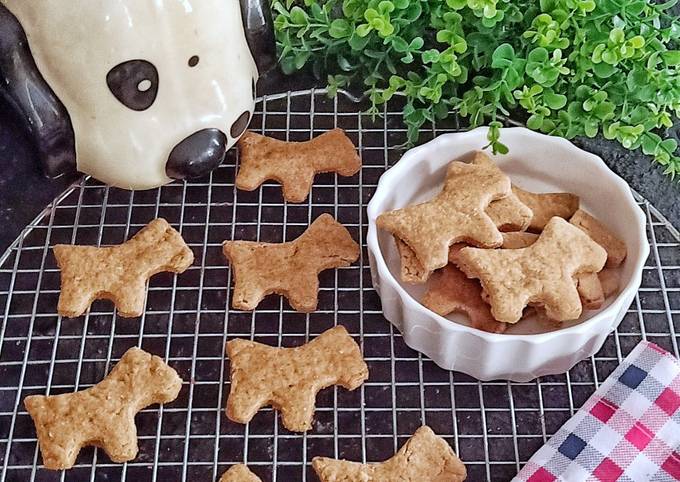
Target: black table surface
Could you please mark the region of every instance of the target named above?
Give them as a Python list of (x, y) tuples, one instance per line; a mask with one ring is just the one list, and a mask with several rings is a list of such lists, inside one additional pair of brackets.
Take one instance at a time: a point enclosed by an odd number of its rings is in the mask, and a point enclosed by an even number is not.
[[(6, 250), (17, 237), (21, 231), (53, 199), (76, 179), (72, 178), (47, 179), (40, 171), (32, 145), (15, 114), (4, 106), (0, 104), (0, 223), (0, 254)], [(626, 180), (630, 186), (647, 199), (676, 227), (680, 227), (680, 183), (664, 175), (661, 167), (652, 163), (641, 153), (628, 151), (617, 144), (600, 138), (590, 139), (577, 139), (577, 145), (602, 157), (610, 168)], [(309, 88), (315, 85), (314, 79), (304, 75), (286, 77), (275, 72), (260, 80), (259, 94), (268, 94)]]

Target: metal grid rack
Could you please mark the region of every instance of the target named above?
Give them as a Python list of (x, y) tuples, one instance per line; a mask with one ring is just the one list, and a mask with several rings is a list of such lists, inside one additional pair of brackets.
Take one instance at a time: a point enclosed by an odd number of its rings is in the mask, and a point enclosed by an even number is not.
[[(406, 346), (398, 332), (382, 317), (378, 295), (372, 290), (365, 245), (367, 223), (365, 209), (380, 175), (400, 157), (406, 137), (399, 103), (391, 104), (376, 118), (359, 113), (366, 108), (344, 93), (331, 100), (320, 90), (265, 97), (259, 104), (250, 128), (287, 140), (305, 140), (337, 125), (345, 129), (361, 151), (364, 167), (355, 177), (318, 176), (307, 203), (284, 204), (278, 185), (272, 184), (250, 193), (233, 188), (238, 155), (232, 151), (227, 162), (205, 179), (143, 192), (121, 191), (86, 178), (69, 189), (28, 226), (0, 262), (0, 482), (46, 480), (215, 481), (232, 463), (245, 462), (266, 481), (316, 481), (309, 464), (314, 455), (325, 455), (363, 461), (385, 460), (424, 422), (448, 440), (466, 464), (471, 481), (511, 479), (532, 454), (563, 424), (641, 339), (648, 339), (678, 355), (677, 331), (680, 327), (680, 235), (645, 200), (639, 200), (648, 217), (652, 253), (645, 267), (642, 286), (624, 320), (597, 355), (578, 364), (570, 372), (525, 383), (481, 382), (459, 373), (445, 371)], [(29, 393), (54, 394), (83, 389), (99, 381), (128, 348), (136, 345), (165, 358), (185, 380), (179, 399), (165, 406), (146, 409), (137, 416), (140, 451), (134, 462), (113, 464), (100, 449), (83, 449), (74, 468), (62, 473), (42, 469), (33, 426), (21, 402)], [(296, 346), (339, 323), (360, 341), (370, 370), (370, 380), (354, 392), (331, 388), (319, 393), (314, 429), (304, 435), (286, 432), (271, 409), (261, 410), (249, 425), (232, 424), (222, 413), (229, 387), (225, 341), (240, 336), (280, 346)], [(95, 302), (87, 316), (65, 320), (55, 314), (60, 279), (50, 247), (57, 243), (118, 244), (159, 215), (178, 228), (195, 253), (196, 262), (184, 275), (159, 274), (150, 281), (145, 314), (139, 319), (118, 319), (110, 302)], [(293, 240), (322, 212), (331, 212), (364, 247), (360, 261), (349, 268), (322, 273), (319, 311), (308, 315), (296, 313), (280, 297), (268, 297), (253, 314), (230, 309), (231, 273), (219, 249), (224, 239)], [(421, 140), (461, 127), (454, 118), (450, 124), (428, 126)]]

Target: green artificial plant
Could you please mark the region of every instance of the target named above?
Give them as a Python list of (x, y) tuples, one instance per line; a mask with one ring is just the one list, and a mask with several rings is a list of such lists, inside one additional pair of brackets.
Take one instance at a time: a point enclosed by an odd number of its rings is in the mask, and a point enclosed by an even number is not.
[(651, 0), (403, 0), (276, 0), (272, 1), (281, 68), (288, 74), (307, 67), (326, 78), (331, 95), (340, 88), (359, 85), (371, 101), (373, 113), (380, 113), (379, 107), (397, 94), (405, 98), (404, 118), (411, 142), (416, 140), (422, 124), (455, 113), (466, 118), (471, 126), (490, 125), (489, 142), (495, 152), (506, 152), (499, 131), (501, 117), (518, 116), (531, 129), (568, 138), (602, 135), (631, 150), (639, 149), (664, 167), (667, 174), (674, 176), (680, 172), (676, 141), (666, 133), (680, 114), (680, 50), (676, 50), (680, 32), (680, 20), (670, 12), (677, 0), (657, 4)]

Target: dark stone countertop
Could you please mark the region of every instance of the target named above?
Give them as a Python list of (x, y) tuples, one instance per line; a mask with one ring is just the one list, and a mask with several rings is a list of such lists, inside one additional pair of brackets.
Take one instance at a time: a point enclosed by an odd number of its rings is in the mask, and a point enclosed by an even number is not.
[[(62, 192), (74, 179), (62, 178), (54, 180), (44, 177), (38, 168), (34, 152), (28, 139), (13, 112), (9, 111), (4, 105), (0, 104), (0, 189), (0, 220), (2, 224), (0, 231), (0, 255), (14, 241), (20, 232), (51, 200)], [(613, 170), (622, 177), (639, 193), (647, 199), (676, 227), (680, 227), (680, 183), (664, 175), (660, 166), (651, 163), (648, 158), (637, 152), (628, 151), (617, 144), (600, 138), (594, 139), (577, 139), (577, 145), (602, 157)], [(283, 78), (277, 75), (271, 75), (261, 81), (260, 93), (270, 93), (309, 88), (315, 83), (308, 77)]]

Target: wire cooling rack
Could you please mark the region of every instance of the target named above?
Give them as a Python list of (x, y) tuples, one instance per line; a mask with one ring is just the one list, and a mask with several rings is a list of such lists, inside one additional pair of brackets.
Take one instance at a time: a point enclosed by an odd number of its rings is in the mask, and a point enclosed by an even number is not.
[[(362, 461), (386, 460), (424, 422), (450, 442), (467, 466), (470, 481), (509, 481), (531, 455), (563, 424), (641, 339), (648, 339), (678, 355), (677, 331), (680, 326), (680, 236), (647, 201), (638, 200), (648, 217), (651, 254), (644, 271), (642, 286), (623, 322), (598, 353), (563, 375), (544, 377), (528, 383), (480, 382), (463, 374), (445, 371), (406, 346), (398, 332), (383, 318), (378, 297), (373, 291), (365, 248), (367, 222), (365, 207), (381, 174), (402, 155), (406, 134), (399, 103), (389, 104), (378, 118), (360, 113), (366, 108), (344, 93), (331, 100), (320, 90), (265, 97), (260, 101), (251, 128), (282, 139), (305, 140), (336, 126), (344, 128), (362, 152), (363, 168), (355, 177), (318, 176), (307, 203), (285, 204), (278, 185), (267, 185), (253, 192), (235, 191), (236, 152), (207, 179), (168, 185), (154, 191), (134, 192), (113, 189), (86, 178), (69, 189), (28, 226), (0, 261), (0, 482), (45, 480), (214, 481), (233, 463), (245, 462), (266, 481), (315, 481), (309, 462), (316, 454)], [(140, 452), (135, 461), (115, 465), (100, 449), (83, 449), (74, 468), (62, 473), (43, 469), (32, 423), (21, 402), (29, 394), (55, 394), (81, 390), (99, 381), (131, 346), (139, 346), (166, 359), (185, 379), (179, 399), (167, 406), (146, 408), (137, 417)], [(336, 324), (343, 324), (360, 342), (370, 370), (370, 380), (354, 392), (331, 388), (319, 393), (314, 428), (304, 435), (287, 432), (270, 408), (260, 411), (248, 426), (228, 422), (223, 412), (229, 388), (225, 341), (239, 336), (278, 346), (298, 346)], [(65, 320), (56, 314), (60, 277), (50, 248), (59, 242), (98, 245), (121, 243), (158, 215), (177, 227), (196, 255), (195, 265), (182, 275), (160, 274), (151, 279), (144, 316), (135, 320), (117, 318), (110, 302), (95, 302), (87, 316)], [(308, 315), (296, 313), (280, 297), (268, 297), (253, 314), (230, 309), (232, 275), (221, 254), (221, 242), (226, 239), (274, 241), (293, 240), (322, 212), (332, 213), (364, 247), (360, 261), (349, 268), (322, 273), (319, 311)], [(422, 134), (421, 140), (461, 128), (454, 117), (448, 125), (431, 125)]]

